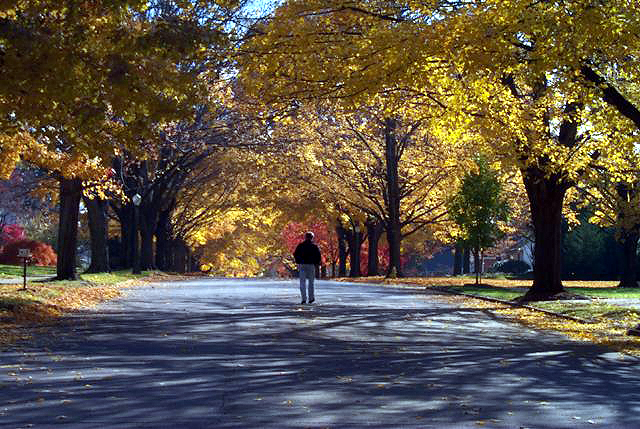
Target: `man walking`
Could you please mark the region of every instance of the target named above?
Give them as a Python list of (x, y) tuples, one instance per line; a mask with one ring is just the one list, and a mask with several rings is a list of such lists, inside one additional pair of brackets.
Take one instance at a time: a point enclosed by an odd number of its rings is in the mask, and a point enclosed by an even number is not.
[(301, 295), (302, 299), (301, 304), (306, 304), (307, 298), (307, 288), (305, 284), (306, 279), (308, 282), (308, 295), (310, 304), (315, 301), (314, 290), (314, 283), (316, 268), (321, 262), (321, 254), (317, 245), (313, 241), (314, 235), (311, 231), (310, 232), (305, 233), (305, 240), (296, 247), (294, 254), (295, 261), (298, 265)]

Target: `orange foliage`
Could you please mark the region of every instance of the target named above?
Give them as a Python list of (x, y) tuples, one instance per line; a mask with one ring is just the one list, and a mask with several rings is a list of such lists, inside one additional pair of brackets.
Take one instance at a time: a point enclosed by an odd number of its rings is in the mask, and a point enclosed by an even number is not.
[(57, 262), (57, 255), (51, 246), (45, 243), (33, 240), (18, 240), (5, 245), (0, 254), (0, 264), (18, 265), (22, 263), (22, 259), (18, 257), (18, 253), (19, 249), (30, 249), (32, 255), (31, 264), (42, 266), (54, 266)]

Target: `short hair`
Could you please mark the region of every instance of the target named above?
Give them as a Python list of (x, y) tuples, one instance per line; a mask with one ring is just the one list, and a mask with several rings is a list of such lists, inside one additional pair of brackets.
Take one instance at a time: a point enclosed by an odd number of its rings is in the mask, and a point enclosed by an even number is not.
[(314, 236), (314, 233), (310, 231), (308, 232), (306, 232), (304, 236), (306, 240), (313, 240)]

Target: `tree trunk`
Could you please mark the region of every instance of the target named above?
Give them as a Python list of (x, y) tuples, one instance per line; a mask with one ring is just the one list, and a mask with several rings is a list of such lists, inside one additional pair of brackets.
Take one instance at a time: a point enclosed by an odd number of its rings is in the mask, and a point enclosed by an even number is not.
[(347, 235), (349, 246), (350, 270), (349, 277), (361, 277), (361, 271), (360, 267), (361, 259), (362, 233), (358, 231), (348, 231)]
[(379, 275), (379, 267), (378, 246), (383, 227), (382, 223), (374, 221), (368, 221), (366, 224), (367, 231), (368, 251), (367, 272), (367, 276), (375, 276)]
[(533, 284), (524, 297), (525, 301), (546, 300), (559, 293), (564, 291), (561, 279), (561, 260), (562, 254), (561, 241), (562, 209), (564, 197), (569, 185), (558, 175), (546, 175), (539, 168), (532, 166), (523, 171), (523, 178), (530, 204), (535, 237), (534, 254)]
[[(135, 217), (134, 206), (130, 202), (126, 204), (114, 205), (114, 209), (120, 221), (120, 241), (119, 268), (125, 269), (133, 267), (134, 253), (134, 244), (135, 239), (134, 230)], [(124, 178), (124, 188), (130, 190), (136, 189), (138, 185), (133, 177), (126, 172), (122, 156), (117, 156), (113, 158), (113, 168), (117, 177)], [(127, 195), (130, 199), (134, 194), (128, 193)]]
[(132, 240), (133, 263), (132, 272), (134, 274), (141, 274), (141, 266), (140, 243), (140, 211), (139, 207), (134, 205), (133, 208)]
[(482, 280), (482, 276), (484, 268), (484, 252), (482, 251), (480, 251), (480, 255), (479, 257), (481, 266), (479, 272), (479, 284), (481, 284)]
[(141, 270), (155, 270), (154, 248), (153, 250), (154, 239), (154, 235), (153, 226), (141, 220), (140, 231), (140, 252)]
[(110, 267), (108, 243), (108, 222), (106, 210), (107, 206), (107, 202), (97, 197), (90, 199), (85, 197), (83, 200), (87, 209), (90, 235), (91, 257), (91, 262), (87, 272), (92, 273), (110, 272)]
[(62, 178), (60, 181), (60, 208), (58, 236), (57, 280), (76, 280), (76, 274), (77, 241), (78, 229), (79, 207), (82, 194), (82, 180), (77, 178), (71, 179)]
[(134, 221), (134, 216), (133, 205), (129, 204), (123, 206), (119, 211), (121, 240), (120, 245), (120, 268), (125, 269), (132, 268), (134, 241), (133, 229)]
[(139, 208), (141, 216), (140, 216), (138, 225), (140, 233), (140, 261), (142, 270), (155, 270), (154, 245), (154, 238), (157, 228), (159, 213), (155, 206), (148, 201), (143, 201), (142, 205)]
[(454, 259), (453, 276), (462, 274), (463, 254), (463, 247), (460, 242), (456, 242), (454, 252)]
[(346, 277), (346, 261), (347, 259), (346, 236), (344, 227), (340, 224), (336, 225), (336, 230), (338, 242), (339, 257), (338, 268), (338, 277)]
[(462, 251), (463, 255), (463, 273), (466, 274), (470, 273), (470, 259), (471, 253), (469, 248), (467, 247), (463, 247)]
[(623, 254), (621, 261), (621, 267), (619, 287), (631, 287), (635, 288), (638, 287), (636, 266), (637, 264), (637, 253), (638, 241), (640, 237), (640, 233), (633, 231), (624, 232), (621, 238)]
[(174, 261), (173, 271), (180, 273), (184, 273), (187, 272), (189, 267), (190, 251), (188, 247), (184, 241), (179, 239), (172, 240), (174, 244), (173, 248), (174, 252), (173, 263)]
[(479, 249), (474, 249), (474, 262), (475, 282), (477, 286), (479, 283), (479, 277), (481, 270), (480, 253)]
[(170, 244), (171, 236), (171, 210), (165, 210), (160, 213), (155, 235), (156, 235), (156, 268), (163, 271), (168, 271), (171, 266), (170, 261), (171, 257), (170, 256), (171, 248)]
[(190, 263), (189, 272), (194, 272), (194, 273), (202, 271), (200, 269), (201, 264), (200, 263), (200, 256), (192, 252), (190, 252)]
[(389, 267), (387, 276), (396, 277), (402, 277), (401, 256), (401, 241), (400, 204), (400, 196), (398, 172), (398, 165), (397, 142), (395, 132), (397, 125), (397, 121), (388, 117), (385, 121), (384, 134), (385, 140), (386, 175), (387, 183), (387, 219), (386, 226), (389, 249)]
[[(638, 287), (636, 267), (637, 263), (637, 248), (640, 235), (636, 225), (626, 228), (622, 228), (621, 233), (620, 242), (622, 246), (622, 257), (620, 263), (620, 280), (619, 287)], [(637, 184), (633, 185), (625, 182), (621, 182), (616, 185), (616, 191), (620, 199), (622, 205), (635, 200)], [(625, 219), (626, 212), (625, 207), (621, 206), (618, 210), (618, 225), (623, 226), (634, 221)]]

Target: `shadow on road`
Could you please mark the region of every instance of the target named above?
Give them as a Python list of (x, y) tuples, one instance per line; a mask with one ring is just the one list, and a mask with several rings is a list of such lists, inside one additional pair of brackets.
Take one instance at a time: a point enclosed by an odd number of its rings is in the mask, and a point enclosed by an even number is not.
[[(243, 427), (386, 426), (447, 427), (467, 423), (495, 427), (513, 427), (514, 421), (526, 427), (572, 427), (591, 419), (590, 428), (614, 423), (618, 427), (640, 427), (637, 360), (614, 360), (604, 349), (537, 332), (497, 319), (489, 309), (455, 308), (427, 294), (411, 309), (392, 301), (386, 306), (348, 297), (312, 307), (300, 307), (278, 299), (237, 301), (215, 293), (212, 297), (180, 298), (179, 304), (160, 302), (108, 309), (79, 323), (76, 316), (66, 332), (40, 339), (39, 347), (24, 349), (22, 353), (4, 353), (6, 357), (22, 366), (12, 379), (19, 383), (3, 383), (1, 391), (5, 405), (0, 419), (12, 424), (52, 422), (84, 424), (91, 422), (158, 427), (179, 421), (195, 427)], [(397, 292), (367, 290), (382, 299)]]

